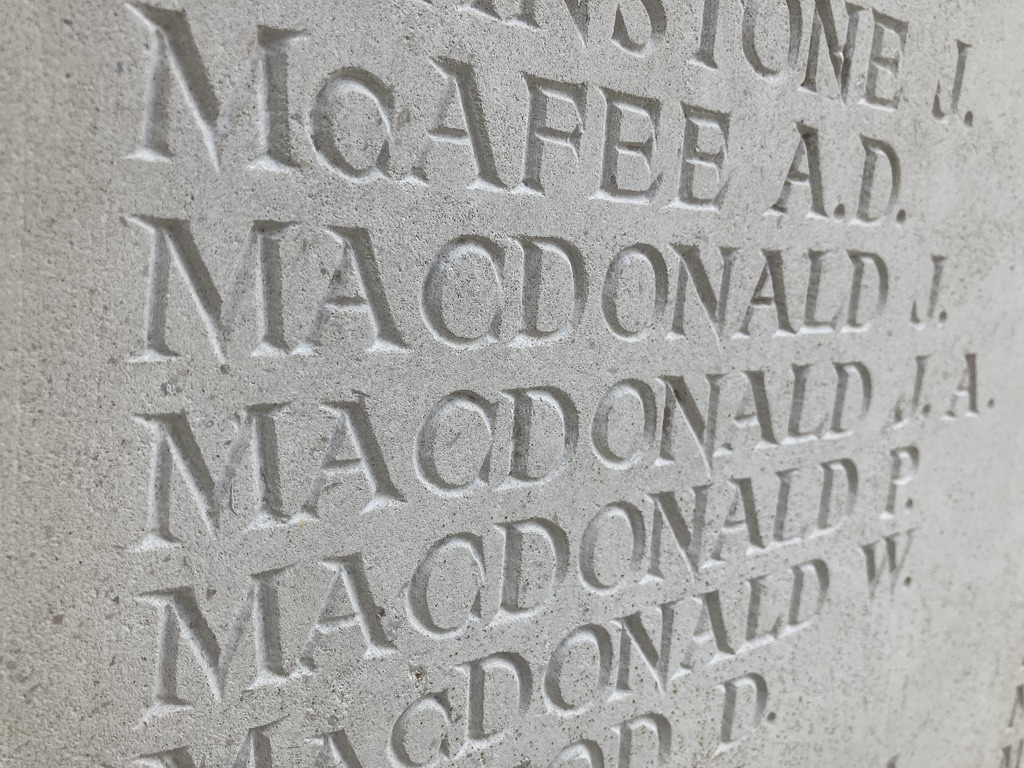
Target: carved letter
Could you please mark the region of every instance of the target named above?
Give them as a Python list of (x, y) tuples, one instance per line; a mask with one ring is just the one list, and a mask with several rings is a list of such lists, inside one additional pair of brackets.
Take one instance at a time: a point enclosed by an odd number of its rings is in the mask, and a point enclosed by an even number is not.
[[(611, 639), (607, 631), (601, 625), (587, 624), (572, 631), (557, 646), (551, 656), (544, 678), (544, 692), (549, 704), (549, 708), (562, 714), (571, 715), (581, 714), (593, 706), (609, 686), (613, 651)], [(564, 696), (561, 684), (561, 671), (573, 649), (586, 644), (592, 644), (596, 652), (597, 678), (589, 697), (577, 703), (569, 703)]]
[[(521, 302), (522, 324), (518, 335), (511, 344), (515, 346), (525, 346), (541, 343), (553, 343), (571, 335), (582, 317), (588, 294), (588, 284), (585, 260), (575, 246), (563, 240), (555, 238), (534, 238), (524, 237), (519, 239), (524, 252), (522, 298)], [(561, 326), (550, 329), (540, 329), (541, 297), (544, 293), (545, 254), (552, 254), (569, 267), (569, 283), (571, 287), (571, 305), (568, 316)]]
[(872, 316), (877, 318), (882, 312), (887, 304), (889, 283), (887, 266), (882, 258), (876, 254), (856, 251), (850, 251), (848, 255), (854, 266), (854, 271), (851, 285), (846, 324), (842, 331), (865, 331), (870, 323), (870, 318), (866, 320), (859, 319), (859, 313), (865, 273), (865, 263), (870, 261), (876, 272), (878, 280), (877, 299)]
[[(314, 99), (310, 119), (311, 136), (314, 147), (328, 165), (353, 181), (368, 181), (383, 177), (386, 173), (390, 156), (392, 99), (390, 90), (371, 73), (357, 69), (343, 69), (331, 74)], [(344, 106), (345, 98), (351, 94), (370, 100), (379, 115), (382, 136), (376, 157), (368, 164), (359, 168), (347, 159), (338, 143), (339, 130), (338, 117)]]
[(182, 637), (204, 674), (214, 700), (223, 700), (229, 667), (247, 625), (251, 624), (254, 633), (256, 672), (248, 689), (286, 683), (289, 678), (284, 668), (279, 630), (279, 611), (277, 601), (276, 580), (287, 568), (252, 574), (250, 587), (230, 627), (223, 643), (218, 640), (198, 605), (193, 589), (184, 587), (170, 590), (141, 594), (138, 599), (156, 606), (161, 615), (161, 621), (156, 663), (156, 678), (151, 700), (142, 721), (181, 711), (193, 709), (193, 704), (180, 698), (178, 691), (178, 664), (179, 648)]
[[(864, 101), (869, 104), (887, 109), (896, 109), (900, 96), (900, 89), (898, 85), (899, 66), (905, 45), (908, 31), (908, 24), (872, 9), (874, 20), (874, 29), (866, 83)], [(893, 54), (884, 54), (886, 32), (895, 34), (899, 45)], [(884, 96), (879, 94), (879, 75), (884, 72), (891, 80), (890, 89), (892, 95)]]
[(660, 580), (665, 578), (661, 567), (662, 539), (664, 527), (667, 522), (677, 549), (692, 576), (697, 577), (701, 562), (707, 498), (707, 486), (695, 488), (695, 502), (691, 530), (682, 514), (676, 493), (669, 491), (649, 495), (654, 504), (654, 509), (650, 547), (651, 551), (649, 569), (646, 577)]
[[(566, 534), (560, 527), (550, 521), (539, 518), (518, 521), (496, 525), (504, 533), (504, 545), (500, 605), (497, 619), (531, 617), (539, 613), (552, 598), (558, 585), (562, 582), (567, 572), (569, 546)], [(551, 552), (551, 566), (545, 579), (537, 572), (525, 572), (523, 565), (523, 545), (526, 534), (537, 535), (546, 542)], [(524, 582), (530, 584), (531, 592), (538, 595), (532, 605), (523, 605), (521, 595)]]
[[(407, 607), (414, 626), (423, 633), (436, 639), (457, 637), (465, 632), (473, 621), (479, 620), (481, 615), (481, 587), (487, 581), (483, 557), (483, 546), (479, 537), (471, 534), (452, 534), (433, 544), (415, 570), (409, 584), (407, 596)], [(460, 550), (465, 551), (473, 562), (479, 577), (477, 588), (462, 623), (451, 627), (442, 627), (432, 617), (428, 589), (435, 568), (447, 564), (453, 553)], [(458, 573), (466, 573), (464, 564)]]
[[(440, 73), (447, 78), (432, 121), (411, 169), (411, 178), (427, 184), (428, 180), (425, 168), (429, 152), (436, 141), (470, 147), (478, 173), (469, 188), (497, 191), (505, 188), (498, 174), (474, 72), (470, 64), (447, 58), (437, 58), (432, 61)], [(457, 95), (465, 128), (445, 125), (445, 118)]]
[(816, 94), (819, 90), (817, 80), (822, 38), (824, 38), (826, 51), (841, 98), (845, 98), (850, 66), (854, 53), (854, 46), (856, 42), (856, 13), (851, 6), (846, 6), (850, 11), (845, 48), (840, 48), (839, 38), (830, 0), (814, 0), (814, 9), (809, 44), (806, 73), (800, 87)]
[(462, 391), (451, 394), (442, 399), (425, 418), (417, 437), (416, 446), (416, 465), (420, 481), (437, 494), (453, 496), (474, 492), (487, 484), (493, 447), (490, 442), (475, 474), (463, 482), (448, 480), (441, 477), (435, 455), (437, 434), (441, 427), (443, 417), (458, 408), (477, 414), (483, 422), (491, 441), (493, 441), (496, 405), (471, 392)]
[(261, 82), (259, 108), (259, 120), (262, 155), (249, 166), (266, 170), (280, 170), (294, 167), (287, 83), (288, 69), (288, 43), (306, 35), (302, 32), (257, 26), (256, 45), (242, 80), (231, 89), (229, 98), (223, 103), (218, 99), (192, 34), (185, 12), (164, 9), (142, 3), (130, 2), (129, 7), (151, 31), (152, 62), (142, 121), (140, 142), (134, 156), (147, 160), (167, 160), (173, 156), (169, 141), (169, 102), (172, 75), (176, 80), (200, 131), (214, 169), (219, 169), (221, 143), (239, 110), (246, 86), (251, 87), (255, 70)]
[(703, 9), (701, 17), (701, 29), (699, 47), (691, 61), (712, 70), (717, 69), (717, 65), (714, 56), (718, 24), (719, 6), (719, 0), (704, 0)]
[[(452, 726), (451, 709), (446, 692), (441, 692), (428, 694), (416, 700), (405, 709), (394, 723), (389, 741), (388, 749), (392, 762), (403, 768), (428, 768), (444, 764), (448, 760), (450, 753), (448, 729)], [(440, 726), (416, 730), (422, 734), (427, 734), (431, 743), (437, 743), (436, 753), (424, 762), (415, 762), (410, 755), (406, 743), (410, 722), (421, 712), (435, 712), (440, 714), (441, 722)], [(440, 738), (435, 738), (439, 732)]]
[[(616, 469), (625, 469), (634, 465), (639, 461), (654, 442), (657, 418), (656, 410), (657, 406), (653, 389), (643, 381), (628, 379), (615, 384), (603, 396), (596, 409), (591, 428), (591, 440), (595, 453), (610, 467)], [(642, 432), (634, 450), (629, 455), (618, 455), (611, 447), (608, 432), (608, 422), (612, 408), (620, 398), (629, 394), (638, 401), (642, 410)]]
[(822, 463), (821, 467), (823, 472), (822, 488), (817, 523), (818, 530), (828, 529), (838, 522), (832, 518), (834, 479), (837, 472), (841, 470), (846, 479), (846, 487), (845, 500), (841, 514), (845, 518), (852, 517), (856, 506), (859, 481), (859, 474), (855, 463), (850, 459), (838, 459)]
[[(676, 204), (696, 209), (719, 210), (729, 185), (729, 180), (724, 177), (724, 167), (727, 155), (729, 124), (729, 115), (684, 104), (683, 109), (685, 120), (681, 169)], [(694, 190), (695, 180), (695, 171), (697, 167), (708, 168), (717, 177), (718, 187), (712, 197), (698, 195)], [(699, 148), (701, 129), (705, 131), (716, 131), (721, 137), (721, 147), (714, 153)]]
[[(768, 691), (766, 682), (762, 676), (756, 673), (749, 673), (727, 681), (721, 686), (725, 697), (720, 744), (719, 749), (732, 744), (753, 731), (765, 714)], [(748, 691), (754, 695), (752, 716), (746, 725), (739, 724), (736, 719), (739, 694), (743, 691)]]
[[(942, 88), (941, 80), (937, 85), (933, 103), (932, 114), (935, 119), (945, 123), (950, 114), (959, 114), (959, 104), (963, 83), (966, 65), (967, 53), (972, 46), (957, 39), (957, 61), (950, 98), (949, 110), (942, 109), (940, 96)], [(974, 116), (968, 111), (964, 116), (965, 125), (971, 126)]]
[[(774, 306), (778, 328), (777, 334), (794, 334), (795, 331), (789, 319), (787, 298), (785, 289), (782, 253), (776, 250), (762, 250), (765, 265), (756, 285), (743, 320), (736, 336), (750, 336), (750, 324), (756, 308)], [(767, 295), (763, 293), (770, 280), (773, 293)]]
[(314, 761), (313, 768), (362, 768), (362, 764), (355, 752), (347, 735), (344, 730), (337, 730), (324, 734), (316, 739), (310, 739), (306, 741), (320, 744), (320, 749)]
[[(604, 506), (591, 518), (581, 537), (579, 553), (579, 569), (581, 578), (587, 587), (598, 593), (611, 593), (623, 587), (631, 575), (638, 572), (644, 555), (646, 542), (643, 516), (639, 509), (629, 503), (620, 501)], [(622, 577), (614, 583), (606, 584), (600, 581), (597, 572), (597, 548), (602, 524), (613, 518), (621, 518), (627, 523), (632, 542), (629, 560)]]
[(670, 681), (669, 670), (672, 642), (675, 602), (664, 603), (658, 606), (660, 614), (660, 636), (659, 647), (656, 647), (644, 625), (639, 611), (627, 616), (614, 620), (621, 628), (618, 670), (615, 689), (619, 692), (629, 692), (633, 690), (629, 682), (631, 666), (631, 647), (636, 647), (653, 678), (658, 692), (664, 694)]
[[(562, 472), (574, 456), (579, 436), (579, 417), (575, 406), (570, 397), (559, 389), (547, 387), (514, 389), (504, 392), (513, 400), (512, 428), (511, 440), (512, 444), (511, 464), (508, 477), (499, 487), (504, 489), (546, 483)], [(559, 416), (562, 428), (562, 443), (560, 451), (546, 472), (539, 474), (530, 474), (530, 448), (533, 437), (532, 423), (535, 409), (539, 403), (544, 403)]]
[(657, 745), (657, 759), (655, 765), (660, 768), (666, 764), (670, 757), (672, 740), (670, 723), (665, 717), (659, 714), (650, 713), (632, 718), (613, 727), (619, 738), (618, 768), (631, 768), (634, 756), (633, 751), (633, 741), (640, 730), (647, 730), (653, 732)]
[[(320, 499), (325, 491), (339, 484), (338, 476), (357, 473), (363, 473), (373, 494), (362, 510), (364, 514), (384, 505), (403, 502), (405, 498), (392, 481), (381, 449), (374, 432), (363, 400), (323, 403), (322, 409), (337, 414), (338, 420), (327, 447), (320, 470), (314, 478), (308, 495), (296, 520), (317, 518)], [(359, 458), (339, 458), (338, 453), (345, 444), (353, 446)]]
[(181, 541), (171, 532), (171, 482), (173, 469), (177, 469), (185, 480), (198, 510), (211, 536), (218, 532), (220, 514), (225, 505), (230, 509), (231, 490), (235, 475), (249, 446), (253, 443), (253, 476), (258, 495), (258, 511), (249, 527), (258, 527), (287, 521), (281, 506), (280, 471), (274, 415), (286, 406), (282, 404), (252, 405), (245, 410), (229, 448), (219, 477), (215, 482), (184, 413), (143, 415), (137, 419), (151, 430), (153, 442), (148, 520), (144, 537), (137, 547), (141, 550), (177, 545)]
[(978, 380), (976, 355), (968, 352), (965, 356), (965, 366), (959, 382), (950, 399), (950, 404), (943, 417), (948, 420), (958, 418), (959, 403), (966, 400), (966, 407), (962, 416), (978, 416)]
[(628, 53), (638, 57), (648, 56), (664, 40), (667, 24), (665, 10), (662, 0), (640, 0), (648, 21), (648, 32), (646, 41), (642, 43), (636, 41), (630, 34), (623, 15), (621, 5), (616, 6), (614, 25), (611, 40), (618, 46)]
[(723, 247), (719, 249), (722, 259), (722, 269), (718, 292), (716, 297), (702, 260), (700, 249), (696, 246), (673, 245), (681, 260), (672, 328), (670, 336), (685, 336), (685, 305), (687, 284), (692, 282), (694, 291), (717, 338), (720, 339), (725, 324), (732, 271), (736, 255), (736, 249)]
[[(883, 141), (862, 136), (861, 140), (865, 151), (865, 159), (862, 174), (862, 180), (856, 217), (857, 222), (867, 224), (877, 222), (893, 210), (898, 200), (901, 186), (901, 166), (895, 151), (890, 145)], [(888, 199), (881, 211), (875, 214), (871, 213), (876, 178), (877, 162), (880, 157), (884, 157), (888, 164), (890, 185)]]
[[(323, 334), (331, 319), (341, 313), (364, 313), (370, 317), (374, 331), (374, 340), (367, 350), (393, 352), (402, 350), (406, 347), (391, 312), (369, 234), (366, 230), (328, 227), (326, 231), (341, 247), (338, 262), (323, 299), (312, 322), (305, 341), (294, 351), (301, 354), (308, 354), (322, 345)], [(352, 294), (350, 287), (353, 276), (358, 283), (363, 295)]]
[[(788, 635), (801, 630), (809, 626), (815, 617), (819, 615), (824, 606), (828, 595), (830, 580), (827, 564), (822, 559), (815, 559), (807, 562), (792, 566), (793, 584), (787, 622), (781, 633)], [(817, 582), (816, 590), (817, 598), (814, 605), (809, 614), (803, 615), (804, 608), (807, 602), (804, 593), (807, 586), (806, 576), (812, 573)]]
[[(421, 298), (421, 310), (427, 325), (437, 340), (454, 348), (465, 349), (480, 347), (496, 342), (500, 331), (504, 296), (503, 274), (504, 266), (504, 254), (496, 244), (484, 238), (465, 236), (452, 241), (440, 251), (430, 267), (424, 282)], [(452, 329), (444, 309), (445, 288), (456, 275), (457, 263), (474, 258), (485, 260), (495, 287), (495, 307), (487, 325), (474, 335), (464, 335)]]
[(808, 251), (809, 269), (808, 284), (805, 301), (804, 320), (799, 333), (809, 333), (834, 332), (837, 328), (841, 309), (837, 308), (830, 321), (817, 318), (817, 307), (819, 298), (824, 258), (830, 254), (826, 251), (820, 251), (812, 249)]
[[(909, 445), (891, 450), (891, 466), (889, 486), (885, 509), (883, 516), (895, 516), (899, 489), (910, 483), (916, 475), (920, 462), (920, 451), (915, 445)], [(908, 499), (907, 506), (909, 507), (911, 503)]]
[(850, 435), (852, 425), (844, 426), (843, 422), (846, 415), (846, 397), (849, 386), (850, 373), (856, 373), (861, 385), (860, 412), (856, 418), (862, 420), (869, 412), (872, 399), (872, 381), (870, 373), (866, 366), (860, 362), (849, 362), (847, 363), (835, 363), (834, 367), (837, 375), (837, 383), (831, 421), (830, 430), (826, 433), (826, 437), (833, 439)]
[(674, 404), (679, 406), (704, 461), (705, 468), (710, 472), (715, 452), (715, 442), (721, 387), (724, 374), (708, 374), (709, 394), (706, 415), (701, 413), (699, 408), (683, 377), (661, 377), (665, 390), (665, 401), (659, 462), (664, 463), (671, 463), (675, 461), (673, 444), (674, 440), (675, 411)]
[[(535, 77), (528, 74), (524, 74), (530, 94), (530, 102), (524, 158), (524, 169), (521, 187), (540, 194), (544, 194), (541, 173), (544, 144), (568, 148), (578, 161), (580, 154), (580, 144), (585, 122), (585, 85), (564, 83)], [(550, 99), (557, 99), (571, 106), (575, 113), (577, 123), (570, 129), (557, 129), (548, 124), (549, 103)]]
[[(890, 588), (890, 592), (894, 592), (909, 554), (916, 528), (912, 528), (902, 533), (898, 533), (885, 537), (880, 541), (873, 542), (861, 546), (866, 562), (869, 597), (874, 597), (883, 573), (888, 572)], [(898, 553), (901, 534), (904, 540), (902, 557)], [(882, 548), (882, 553), (880, 557), (876, 552), (880, 544)]]
[[(797, 128), (800, 138), (790, 167), (777, 200), (772, 206), (772, 210), (784, 214), (788, 212), (788, 200), (794, 185), (808, 186), (811, 197), (811, 204), (809, 214), (826, 217), (817, 128), (798, 123)], [(805, 156), (807, 163), (807, 170), (803, 169)]]
[(288, 351), (284, 334), (280, 240), (292, 222), (253, 221), (248, 245), (234, 271), (227, 296), (222, 297), (201, 257), (188, 221), (139, 215), (129, 220), (152, 233), (153, 242), (148, 271), (149, 279), (144, 324), (145, 347), (130, 359), (139, 362), (157, 362), (179, 357), (167, 344), (167, 308), (171, 261), (176, 265), (203, 320), (214, 354), (220, 362), (226, 362), (226, 343), (233, 327), (242, 298), (254, 282), (258, 285), (261, 301), (261, 344), (252, 352), (253, 356), (284, 354)]
[[(234, 759), (231, 763), (231, 768), (273, 768), (271, 743), (267, 732), (280, 723), (281, 719), (248, 730)], [(133, 762), (142, 768), (197, 768), (187, 746), (178, 748), (139, 756)], [(213, 768), (207, 760), (208, 755), (201, 755), (198, 768)], [(357, 762), (350, 765), (344, 764), (334, 768), (360, 768)]]
[(550, 764), (547, 768), (561, 768), (566, 765), (570, 765), (576, 768), (580, 765), (581, 760), (586, 761), (587, 768), (604, 768), (604, 758), (603, 753), (599, 745), (593, 741), (587, 739), (583, 739), (569, 745), (562, 750)]
[[(594, 197), (603, 199), (642, 203), (650, 202), (660, 185), (661, 173), (653, 173), (653, 165), (661, 106), (656, 100), (606, 89), (602, 89), (607, 105), (600, 189)], [(623, 155), (629, 155), (639, 160), (645, 175), (650, 179), (645, 188), (627, 188), (622, 186), (620, 180), (624, 175), (619, 162)], [(645, 123), (643, 138), (636, 140), (623, 139), (624, 118), (627, 114), (639, 119)]]
[[(760, 0), (747, 0), (743, 4), (742, 35), (742, 47), (745, 58), (759, 76), (770, 80), (781, 74), (781, 69), (772, 69), (764, 64), (756, 48), (755, 41)], [(786, 69), (793, 69), (797, 62), (802, 34), (802, 18), (799, 0), (786, 0), (789, 33)]]
[[(506, 736), (516, 720), (524, 716), (529, 706), (532, 694), (532, 674), (528, 664), (520, 655), (510, 652), (498, 652), (482, 658), (473, 660), (456, 668), (468, 675), (466, 723), (468, 746), (477, 749), (485, 749), (498, 743)], [(485, 726), (487, 682), (488, 675), (502, 670), (513, 678), (516, 690), (516, 703), (510, 712), (503, 706), (501, 710), (505, 715), (505, 723), (498, 727), (489, 722)], [(489, 724), (492, 730), (486, 729)]]
[[(668, 286), (667, 269), (664, 259), (654, 247), (643, 244), (636, 244), (620, 251), (609, 265), (602, 290), (601, 301), (602, 314), (610, 330), (617, 336), (627, 341), (638, 341), (650, 334), (664, 312), (667, 301)], [(619, 286), (624, 274), (630, 266), (639, 263), (646, 263), (652, 273), (654, 294), (649, 316), (638, 329), (627, 329), (621, 321), (619, 311)]]
[[(371, 592), (365, 573), (365, 567), (361, 553), (339, 558), (332, 558), (322, 561), (321, 565), (334, 572), (317, 619), (300, 654), (294, 674), (301, 675), (314, 673), (316, 667), (313, 653), (322, 642), (324, 637), (355, 627), (360, 629), (366, 647), (362, 659), (380, 658), (398, 652), (379, 621), (383, 613), (378, 607)], [(336, 603), (343, 590), (352, 612), (338, 614)]]

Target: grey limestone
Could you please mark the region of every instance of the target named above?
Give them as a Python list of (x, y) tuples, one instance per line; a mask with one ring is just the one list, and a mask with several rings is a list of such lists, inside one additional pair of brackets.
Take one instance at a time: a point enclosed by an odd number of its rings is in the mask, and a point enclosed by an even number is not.
[(0, 599), (0, 765), (174, 768), (324, 768), (328, 766), (1008, 768), (1024, 765), (1024, 338), (1022, 320), (1024, 5), (1003, 0), (275, 0), (41, 0), (7, 3), (0, 69), (3, 215)]

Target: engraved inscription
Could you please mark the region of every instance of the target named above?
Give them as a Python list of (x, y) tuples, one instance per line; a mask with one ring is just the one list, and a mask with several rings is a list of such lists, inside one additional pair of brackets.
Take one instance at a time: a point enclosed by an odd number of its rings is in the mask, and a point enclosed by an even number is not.
[[(752, 765), (785, 755), (800, 764), (792, 723), (820, 713), (831, 739), (854, 729), (834, 725), (840, 707), (878, 708), (877, 679), (905, 683), (885, 665), (922, 631), (914, 613), (937, 588), (936, 553), (950, 552), (943, 491), (960, 488), (946, 448), (985, 444), (995, 406), (991, 335), (973, 320), (972, 261), (923, 204), (935, 179), (919, 148), (933, 141), (943, 174), (961, 173), (955, 137), (982, 137), (982, 50), (897, 8), (813, 0), (666, 3), (661, 0), (413, 0), (358, 9), (247, 9), (244, 29), (210, 28), (219, 11), (128, 3), (129, 27), (144, 49), (134, 110), (126, 110), (120, 216), (133, 257), (130, 343), (117, 348), (125, 376), (124, 443), (135, 478), (123, 580), (132, 597), (130, 667), (142, 671), (135, 726), (111, 761), (160, 768), (311, 766), (589, 766)], [(1006, 768), (1021, 764), (1022, 687), (1017, 685), (999, 756)], [(873, 764), (903, 764), (915, 754), (887, 741), (904, 726), (881, 733)], [(841, 659), (822, 677), (819, 660)]]

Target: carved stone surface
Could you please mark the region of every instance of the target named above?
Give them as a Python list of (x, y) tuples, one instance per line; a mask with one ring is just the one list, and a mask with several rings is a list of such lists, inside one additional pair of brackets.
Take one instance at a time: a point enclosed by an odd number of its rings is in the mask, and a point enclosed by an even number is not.
[(1024, 6), (1010, 2), (779, 0), (224, 0), (39, 0), (11, 10), (3, 48), (3, 448), (4, 534), (0, 539), (0, 763), (6, 766), (237, 768), (418, 766), (1008, 768), (1024, 765), (1024, 364), (1022, 247)]

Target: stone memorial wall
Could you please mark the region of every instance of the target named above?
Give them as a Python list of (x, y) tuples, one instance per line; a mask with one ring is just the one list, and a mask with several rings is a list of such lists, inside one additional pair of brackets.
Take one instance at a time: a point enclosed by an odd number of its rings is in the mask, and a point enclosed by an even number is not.
[(0, 764), (172, 768), (495, 766), (502, 768), (812, 768), (1018, 768), (1024, 764), (1024, 267), (1019, 267), (1024, 236), (1024, 8), (1010, 2), (779, 0), (150, 0), (43, 1), (15, 9), (5, 34), (3, 366), (5, 532), (0, 547)]

